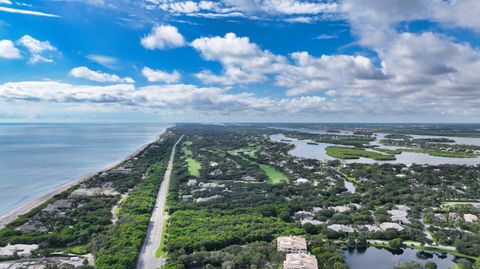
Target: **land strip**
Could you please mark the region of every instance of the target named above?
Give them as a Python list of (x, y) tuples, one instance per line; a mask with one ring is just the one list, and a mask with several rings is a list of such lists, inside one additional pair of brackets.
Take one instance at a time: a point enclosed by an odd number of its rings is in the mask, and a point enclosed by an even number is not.
[(183, 138), (182, 135), (173, 147), (168, 164), (161, 186), (156, 199), (156, 204), (151, 217), (147, 235), (145, 239), (138, 259), (137, 268), (141, 269), (156, 268), (162, 267), (165, 263), (164, 259), (160, 257), (157, 257), (156, 253), (158, 248), (161, 244), (162, 236), (162, 231), (164, 227), (164, 223), (167, 219), (169, 215), (163, 214), (165, 209), (167, 194), (175, 156), (176, 147)]

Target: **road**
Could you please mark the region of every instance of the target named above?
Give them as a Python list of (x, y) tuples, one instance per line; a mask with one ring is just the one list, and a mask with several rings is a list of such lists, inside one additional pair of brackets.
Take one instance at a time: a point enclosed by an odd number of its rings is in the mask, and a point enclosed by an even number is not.
[(172, 148), (170, 157), (165, 174), (158, 193), (155, 207), (152, 213), (146, 238), (145, 238), (139, 257), (137, 265), (137, 269), (152, 269), (161, 268), (165, 263), (165, 259), (156, 257), (156, 252), (162, 240), (162, 235), (163, 223), (167, 220), (168, 216), (163, 214), (165, 210), (166, 200), (175, 154), (176, 146), (179, 144), (183, 137), (182, 135)]

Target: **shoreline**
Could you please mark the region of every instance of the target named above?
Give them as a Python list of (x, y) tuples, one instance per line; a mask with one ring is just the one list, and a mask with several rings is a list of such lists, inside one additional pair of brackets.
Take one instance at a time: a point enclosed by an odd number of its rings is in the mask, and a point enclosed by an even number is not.
[(15, 220), (21, 216), (29, 212), (50, 199), (54, 196), (63, 192), (70, 188), (90, 179), (94, 176), (100, 173), (106, 172), (111, 170), (120, 164), (132, 158), (138, 154), (150, 145), (160, 140), (164, 134), (168, 131), (168, 129), (174, 126), (174, 125), (166, 127), (161, 133), (156, 135), (153, 139), (146, 143), (142, 145), (133, 152), (129, 154), (125, 157), (112, 163), (107, 165), (102, 168), (88, 173), (81, 177), (77, 178), (72, 181), (55, 187), (50, 191), (38, 198), (22, 206), (21, 206), (2, 216), (0, 216), (0, 229), (2, 229)]

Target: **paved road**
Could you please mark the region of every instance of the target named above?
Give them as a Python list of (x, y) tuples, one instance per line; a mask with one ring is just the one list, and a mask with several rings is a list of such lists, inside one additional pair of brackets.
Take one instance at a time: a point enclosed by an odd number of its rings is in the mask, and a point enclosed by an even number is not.
[(152, 269), (161, 268), (165, 263), (164, 259), (156, 257), (156, 252), (162, 239), (162, 234), (163, 224), (166, 220), (168, 216), (163, 214), (165, 209), (166, 200), (175, 154), (176, 146), (179, 144), (183, 137), (183, 135), (175, 144), (173, 147), (165, 174), (156, 200), (156, 204), (151, 217), (147, 234), (139, 256), (137, 267), (139, 269)]

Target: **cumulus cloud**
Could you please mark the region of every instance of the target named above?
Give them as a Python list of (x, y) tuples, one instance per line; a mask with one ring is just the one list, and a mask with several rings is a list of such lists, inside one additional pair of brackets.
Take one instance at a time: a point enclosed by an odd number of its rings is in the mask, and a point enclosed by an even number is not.
[(346, 89), (354, 87), (357, 82), (372, 80), (384, 80), (387, 76), (382, 68), (377, 68), (370, 59), (362, 56), (336, 55), (324, 55), (317, 58), (310, 55), (306, 52), (300, 52), (292, 53), (289, 58), (260, 49), (258, 45), (252, 42), (246, 37), (238, 37), (233, 33), (229, 33), (222, 37), (212, 37), (195, 39), (191, 44), (206, 60), (219, 61), (223, 67), (223, 74), (214, 74), (209, 70), (203, 70), (195, 75), (206, 84), (219, 84), (228, 85), (254, 83), (266, 81), (270, 75), (275, 76), (277, 85), (287, 88), (290, 96), (319, 91), (326, 91), (339, 88)]
[(442, 0), (433, 0), (429, 1), (419, 0), (343, 0), (340, 5), (340, 9), (350, 23), (354, 33), (359, 36), (361, 44), (370, 47), (380, 50), (390, 40), (396, 36), (395, 26), (400, 22), (405, 22), (419, 20), (428, 20), (441, 23), (449, 27), (459, 27), (470, 28), (480, 32), (480, 23), (477, 17), (480, 10), (480, 2), (476, 0), (448, 1)]
[(324, 3), (316, 1), (314, 2), (294, 0), (263, 0), (261, 1), (257, 1), (257, 4), (260, 9), (268, 13), (276, 13), (292, 15), (317, 14), (328, 12), (335, 12), (337, 9), (337, 3)]
[(194, 40), (191, 44), (205, 60), (216, 61), (222, 65), (222, 72), (218, 75), (209, 70), (203, 70), (195, 75), (206, 84), (234, 85), (268, 81), (272, 79), (277, 86), (285, 88), (288, 96), (308, 95), (315, 93), (334, 98), (338, 104), (358, 106), (363, 112), (373, 114), (394, 112), (398, 115), (402, 113), (411, 113), (414, 106), (417, 113), (445, 112), (454, 113), (465, 113), (480, 110), (480, 93), (478, 89), (480, 79), (473, 70), (480, 70), (480, 50), (469, 45), (456, 43), (448, 37), (430, 32), (415, 34), (406, 32), (402, 33), (392, 32), (388, 39), (383, 39), (381, 49), (376, 50), (379, 63), (363, 55), (328, 55), (314, 56), (306, 52), (294, 52), (287, 57), (274, 54), (261, 48), (246, 37), (239, 37), (231, 32), (223, 37), (205, 37)]
[(177, 71), (176, 70), (172, 72), (171, 73), (159, 70), (155, 70), (148, 67), (144, 67), (142, 71), (142, 75), (150, 82), (158, 82), (173, 83), (177, 83), (181, 78), (181, 74)]
[(128, 109), (160, 112), (165, 111), (183, 113), (196, 113), (208, 115), (217, 114), (228, 116), (243, 116), (247, 114), (262, 116), (269, 115), (288, 116), (305, 114), (309, 115), (319, 113), (338, 113), (338, 107), (334, 104), (321, 97), (304, 97), (279, 99), (265, 98), (259, 98), (250, 93), (244, 93), (230, 94), (227, 90), (219, 88), (204, 88), (191, 85), (179, 84), (151, 86), (136, 88), (131, 84), (121, 84), (106, 86), (97, 86), (75, 85), (53, 81), (27, 81), (25, 82), (13, 82), (0, 84), (0, 100), (39, 102), (69, 104), (91, 104), (109, 106), (120, 106)]
[(294, 60), (294, 64), (289, 65), (276, 76), (276, 81), (277, 85), (288, 88), (287, 95), (298, 95), (313, 92), (320, 91), (339, 90), (348, 91), (363, 85), (369, 81), (382, 80), (388, 79), (385, 71), (376, 67), (369, 58), (361, 56), (339, 55), (323, 55), (317, 58), (312, 56), (306, 52), (295, 52), (290, 57)]
[(20, 51), (15, 47), (14, 43), (10, 40), (0, 40), (0, 60), (1, 58), (6, 59), (20, 59), (21, 57)]
[(104, 73), (100, 71), (93, 71), (86, 67), (82, 66), (80, 67), (76, 67), (72, 69), (69, 73), (70, 76), (77, 78), (81, 78), (86, 79), (92, 81), (100, 82), (119, 83), (135, 83), (135, 82), (132, 78), (128, 77), (122, 78), (117, 75), (113, 74)]
[(50, 63), (54, 61), (50, 56), (46, 56), (43, 54), (50, 52), (56, 51), (57, 49), (51, 45), (49, 41), (41, 41), (34, 38), (28, 35), (24, 35), (23, 37), (19, 39), (17, 43), (25, 48), (29, 51), (31, 56), (28, 63), (41, 63), (39, 62)]
[(185, 45), (185, 41), (183, 36), (179, 33), (178, 29), (174, 26), (168, 25), (161, 25), (159, 26), (155, 26), (152, 30), (148, 35), (141, 39), (141, 45), (147, 49), (151, 50), (172, 48), (181, 47)]
[(327, 2), (299, 0), (231, 0), (211, 1), (201, 0), (197, 1), (187, 0), (180, 1), (172, 0), (145, 0), (148, 9), (160, 9), (168, 12), (174, 15), (216, 18), (223, 17), (248, 17), (256, 19), (263, 17), (268, 18), (279, 17), (288, 21), (295, 22), (309, 22), (317, 19), (317, 15), (336, 12), (338, 8), (336, 3), (328, 1)]
[(248, 83), (261, 82), (265, 80), (267, 74), (275, 72), (285, 61), (284, 57), (275, 55), (268, 51), (262, 50), (254, 43), (250, 42), (249, 37), (238, 37), (233, 33), (228, 33), (223, 37), (205, 37), (194, 40), (191, 44), (202, 56), (205, 60), (218, 61), (223, 65), (223, 74), (216, 75), (207, 70), (199, 73), (196, 76), (206, 83), (219, 83), (227, 85), (238, 83)]

